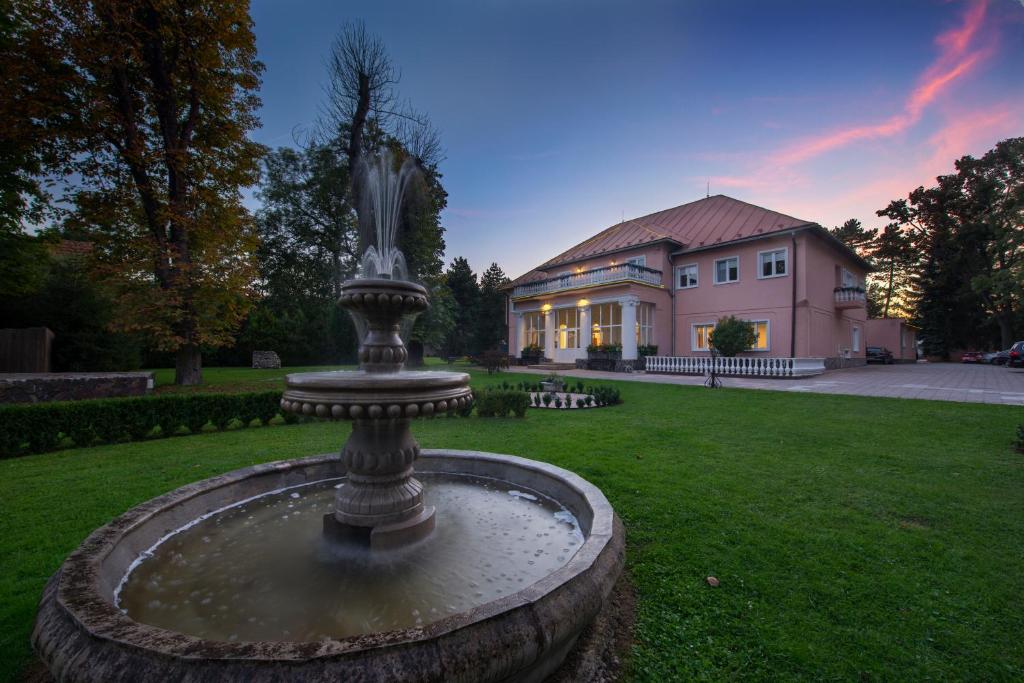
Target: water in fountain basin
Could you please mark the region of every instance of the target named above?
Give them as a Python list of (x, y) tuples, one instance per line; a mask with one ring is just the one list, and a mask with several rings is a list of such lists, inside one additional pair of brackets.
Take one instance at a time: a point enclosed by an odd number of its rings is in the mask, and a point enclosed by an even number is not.
[(421, 626), (521, 590), (567, 563), (584, 539), (573, 517), (548, 497), (500, 481), (466, 476), (419, 474), (426, 486), (426, 503), (437, 507), (437, 528), (429, 538), (414, 546), (383, 555), (335, 545), (321, 537), (322, 515), (329, 511), (338, 479), (275, 492), (229, 508), (165, 538), (127, 576), (118, 595), (118, 606), (136, 621), (213, 640), (278, 640), (309, 641)]

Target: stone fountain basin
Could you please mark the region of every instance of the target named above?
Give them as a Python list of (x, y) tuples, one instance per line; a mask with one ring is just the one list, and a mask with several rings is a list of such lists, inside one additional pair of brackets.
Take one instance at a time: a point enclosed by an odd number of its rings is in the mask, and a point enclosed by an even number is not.
[(344, 463), (334, 454), (258, 465), (191, 484), (137, 506), (90, 535), (49, 581), (42, 596), (32, 638), (34, 648), (56, 679), (63, 681), (224, 680), (269, 681), (540, 681), (559, 667), (581, 633), (603, 609), (624, 565), (624, 531), (610, 504), (597, 487), (567, 470), (521, 457), (469, 451), (424, 450), (416, 466), (418, 472), (465, 474), (499, 479), (552, 497), (576, 516), (585, 540), (566, 565), (516, 593), (417, 628), (312, 642), (271, 641), (229, 642), (206, 640), (133, 621), (113, 605), (114, 591), (134, 560), (168, 533), (209, 512), (281, 488), (345, 475)]

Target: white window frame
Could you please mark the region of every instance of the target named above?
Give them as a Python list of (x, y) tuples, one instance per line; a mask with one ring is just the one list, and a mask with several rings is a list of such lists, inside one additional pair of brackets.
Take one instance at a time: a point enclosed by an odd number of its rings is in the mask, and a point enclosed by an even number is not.
[[(580, 329), (581, 317), (579, 310), (576, 306), (565, 306), (556, 308), (551, 311), (555, 316), (555, 349), (561, 350), (581, 348), (580, 343)], [(559, 317), (562, 312), (567, 312), (571, 310), (576, 312), (575, 327), (568, 327), (567, 323), (564, 331), (560, 326)], [(575, 337), (575, 346), (562, 346), (561, 342), (564, 334), (567, 342), (570, 332)]]
[(766, 348), (758, 348), (755, 346), (751, 347), (746, 351), (761, 353), (770, 352), (771, 348), (771, 321), (766, 319), (761, 320), (748, 320), (747, 322), (753, 325), (764, 323), (766, 331), (765, 334), (766, 344)]
[[(691, 352), (710, 352), (710, 334), (713, 330), (716, 324), (715, 320), (707, 322), (691, 323)], [(705, 336), (707, 343), (706, 347), (702, 348), (697, 345), (697, 340), (696, 329), (699, 327), (710, 327), (710, 329)]]
[(649, 346), (654, 345), (655, 337), (654, 333), (655, 317), (655, 305), (652, 303), (641, 302), (637, 304), (636, 339), (638, 346)]
[[(699, 267), (697, 263), (691, 263), (689, 264), (683, 264), (676, 267), (675, 279), (676, 289), (687, 289), (699, 287)], [(694, 284), (683, 286), (680, 285), (680, 277), (683, 270), (688, 268), (693, 268), (694, 272)]]
[[(591, 328), (588, 337), (588, 345), (594, 343), (594, 328), (596, 327), (601, 338), (601, 344), (622, 344), (623, 331), (622, 326), (622, 304), (617, 301), (607, 301), (598, 303), (592, 303), (590, 307), (591, 314), (590, 319)], [(619, 311), (618, 316), (619, 322), (615, 324), (615, 306)], [(608, 321), (604, 320), (604, 311), (608, 313)], [(617, 332), (618, 341), (614, 340)]]
[[(713, 279), (715, 285), (733, 284), (740, 282), (740, 257), (737, 255), (715, 259), (713, 269)], [(719, 281), (718, 276), (718, 263), (733, 260), (736, 260), (736, 280), (729, 280)]]
[[(758, 252), (757, 275), (757, 279), (769, 279), (788, 276), (790, 271), (790, 264), (787, 246), (781, 248), (771, 249)], [(782, 259), (785, 264), (786, 272), (780, 274), (774, 272), (777, 259), (773, 256), (781, 251), (783, 255)], [(773, 275), (763, 275), (764, 255), (772, 255)]]
[[(546, 334), (545, 315), (543, 311), (537, 310), (523, 312), (525, 339), (526, 344), (530, 343), (531, 337), (537, 338), (537, 345), (542, 348), (545, 348), (546, 340)], [(532, 323), (540, 323), (536, 326)]]
[(646, 255), (639, 255), (625, 259), (625, 264), (631, 264), (636, 265), (642, 267), (646, 267)]
[(861, 345), (861, 327), (854, 325), (851, 330), (851, 351), (859, 354)]

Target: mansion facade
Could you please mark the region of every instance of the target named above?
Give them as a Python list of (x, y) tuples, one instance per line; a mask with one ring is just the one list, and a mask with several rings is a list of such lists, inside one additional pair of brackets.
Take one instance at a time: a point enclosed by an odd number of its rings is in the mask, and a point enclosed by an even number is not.
[(709, 355), (709, 336), (717, 320), (730, 314), (753, 323), (756, 342), (743, 356), (824, 358), (829, 367), (864, 363), (866, 310), (865, 279), (870, 265), (819, 225), (721, 195), (717, 195), (614, 225), (536, 267), (508, 284), (509, 352), (518, 356), (526, 346), (540, 346), (544, 358), (559, 364), (587, 357), (587, 346), (620, 345), (623, 361), (646, 355), (697, 357)]

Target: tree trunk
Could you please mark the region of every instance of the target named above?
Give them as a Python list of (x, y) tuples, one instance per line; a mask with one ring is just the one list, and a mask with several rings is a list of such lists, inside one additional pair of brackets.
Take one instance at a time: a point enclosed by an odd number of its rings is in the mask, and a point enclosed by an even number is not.
[(1012, 314), (1004, 313), (999, 313), (996, 316), (1000, 331), (1001, 343), (1000, 349), (1004, 350), (1010, 348), (1015, 341), (1013, 337)]
[(891, 299), (893, 290), (894, 280), (895, 260), (890, 261), (888, 284), (885, 301), (883, 316), (883, 318), (888, 318)]
[(175, 385), (194, 386), (202, 384), (202, 373), (201, 350), (198, 345), (190, 344), (181, 346), (176, 353)]

